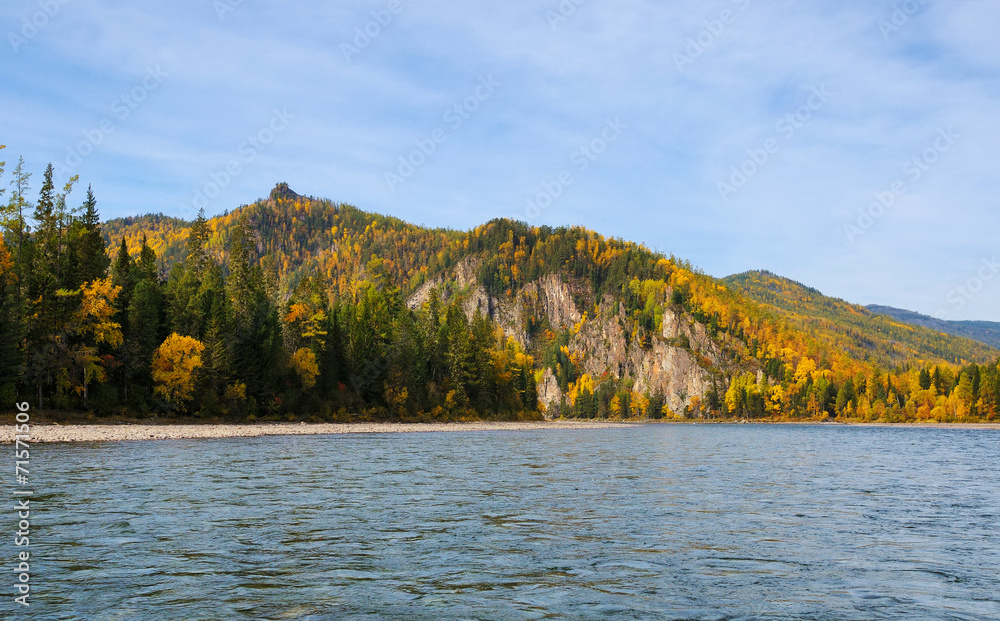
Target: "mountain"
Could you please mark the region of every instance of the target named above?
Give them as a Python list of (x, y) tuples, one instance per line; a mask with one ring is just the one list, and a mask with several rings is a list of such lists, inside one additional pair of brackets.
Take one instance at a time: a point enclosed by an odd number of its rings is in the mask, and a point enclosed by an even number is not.
[(882, 305), (868, 305), (867, 308), (874, 313), (881, 315), (886, 315), (911, 325), (925, 327), (939, 332), (972, 339), (983, 343), (995, 348), (1000, 348), (1000, 322), (980, 321), (955, 321), (943, 320), (911, 311)]
[[(547, 415), (668, 417), (737, 416), (802, 417), (845, 416), (868, 420), (950, 419), (992, 411), (998, 351), (982, 343), (903, 323), (766, 272), (750, 272), (717, 280), (677, 258), (658, 255), (643, 246), (577, 227), (534, 227), (500, 218), (469, 231), (425, 228), (332, 201), (300, 196), (281, 183), (268, 198), (206, 221), (199, 245), (211, 261), (229, 270), (234, 239), (263, 274), (269, 274), (271, 294), (282, 315), (329, 317), (325, 331), (346, 329), (332, 318), (337, 308), (366, 313), (366, 296), (396, 291), (415, 325), (424, 331), (416, 349), (438, 346), (434, 331), (456, 322), (444, 309), (456, 309), (471, 326), (484, 319), (508, 341), (506, 357), (532, 370), (531, 386)], [(171, 282), (182, 279), (193, 224), (160, 215), (108, 221), (101, 228), (113, 257), (123, 237), (131, 255), (139, 252), (144, 235), (160, 259), (161, 275)], [(391, 391), (392, 364), (367, 361), (340, 378), (377, 371), (383, 389), (366, 391), (363, 399), (382, 408), (407, 399)], [(383, 348), (355, 355), (390, 357), (391, 339), (418, 328), (388, 328)], [(439, 389), (432, 361), (426, 386), (409, 383), (409, 393)], [(427, 351), (420, 356), (440, 355), (453, 370), (464, 363), (460, 355)], [(923, 374), (933, 371), (935, 389), (929, 392)], [(976, 377), (971, 394), (959, 388)]]
[(892, 317), (877, 313), (868, 308), (824, 295), (815, 289), (765, 271), (751, 271), (725, 278), (723, 282), (741, 294), (764, 305), (798, 328), (846, 351), (854, 358), (869, 361), (885, 368), (891, 368), (918, 361), (933, 361), (944, 360), (957, 364), (990, 359), (996, 355), (994, 348), (964, 336), (952, 336), (932, 326), (915, 326)]

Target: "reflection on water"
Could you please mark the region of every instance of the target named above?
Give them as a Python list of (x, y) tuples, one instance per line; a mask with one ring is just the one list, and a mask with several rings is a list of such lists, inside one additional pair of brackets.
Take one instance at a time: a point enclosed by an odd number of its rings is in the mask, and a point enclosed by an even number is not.
[(997, 484), (999, 433), (995, 431), (779, 426), (683, 426), (607, 429), (260, 438), (42, 446), (32, 453), (39, 496), (33, 517), (32, 619), (705, 619), (1000, 619), (1000, 489)]

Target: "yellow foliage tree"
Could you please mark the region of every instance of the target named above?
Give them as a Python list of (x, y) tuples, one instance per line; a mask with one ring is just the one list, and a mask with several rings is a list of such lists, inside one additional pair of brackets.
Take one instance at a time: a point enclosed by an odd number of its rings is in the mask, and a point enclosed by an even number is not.
[(80, 304), (76, 311), (65, 320), (65, 333), (83, 338), (69, 340), (62, 337), (57, 338), (57, 342), (65, 348), (65, 362), (56, 381), (62, 389), (72, 388), (83, 395), (86, 405), (89, 385), (92, 381), (102, 382), (106, 380), (104, 362), (98, 354), (98, 345), (106, 344), (116, 349), (124, 342), (120, 324), (112, 320), (115, 314), (114, 304), (121, 288), (112, 284), (111, 279), (97, 279), (92, 282), (83, 284), (79, 290), (58, 289), (56, 293), (60, 298), (71, 298), (80, 295)]
[(74, 331), (91, 335), (95, 344), (105, 343), (116, 348), (122, 344), (123, 338), (120, 324), (111, 320), (116, 312), (113, 304), (122, 288), (113, 285), (111, 279), (96, 279), (90, 283), (84, 283), (81, 287), (81, 304), (74, 319), (73, 325)]
[(155, 393), (161, 396), (175, 406), (180, 406), (191, 399), (198, 369), (203, 365), (201, 355), (206, 347), (194, 338), (173, 333), (159, 346), (154, 355), (152, 367), (152, 375), (156, 384)]
[(645, 418), (649, 404), (649, 398), (644, 394), (633, 392), (631, 403), (631, 415), (635, 418)]
[(307, 348), (299, 348), (293, 355), (291, 361), (291, 365), (300, 378), (305, 388), (310, 388), (314, 386), (316, 382), (316, 378), (319, 374), (319, 369), (314, 352)]

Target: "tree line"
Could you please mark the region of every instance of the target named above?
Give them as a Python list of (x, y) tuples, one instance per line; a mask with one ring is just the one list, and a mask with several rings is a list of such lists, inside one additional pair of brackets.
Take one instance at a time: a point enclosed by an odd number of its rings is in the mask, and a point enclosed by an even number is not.
[[(410, 417), (515, 416), (536, 411), (537, 384), (549, 368), (562, 392), (559, 414), (582, 417), (636, 417), (843, 418), (855, 420), (995, 420), (1000, 399), (997, 362), (984, 362), (994, 349), (872, 318), (855, 307), (761, 272), (719, 281), (672, 257), (578, 227), (550, 228), (497, 219), (467, 232), (429, 229), (328, 201), (300, 197), (280, 183), (270, 198), (207, 221), (202, 213), (193, 224), (159, 215), (101, 223), (92, 191), (78, 208), (66, 206), (75, 179), (57, 191), (47, 170), (37, 200), (28, 200), (30, 175), (20, 162), (13, 172), (9, 200), (3, 203), (3, 237), (0, 250), (0, 391), (4, 395), (30, 395), (45, 407), (93, 411), (239, 417), (279, 416), (302, 412), (326, 419), (356, 415)], [(688, 350), (711, 375), (712, 390), (689, 398), (683, 412), (669, 411), (662, 395), (636, 392), (634, 378), (590, 377), (578, 369), (585, 352), (573, 350), (573, 335), (597, 316), (608, 296), (614, 321), (621, 321), (627, 341), (647, 348), (661, 331), (664, 309), (689, 315), (704, 325), (720, 350), (716, 364), (682, 335), (669, 343)], [(475, 279), (493, 296), (510, 297), (545, 274), (557, 273), (569, 280), (582, 323), (571, 327), (549, 325), (544, 312), (530, 308), (523, 320), (530, 352), (503, 335), (488, 318), (463, 310), (467, 292), (431, 293), (420, 308), (409, 309), (404, 301), (430, 280), (440, 277), (471, 256)]]
[(67, 206), (76, 178), (57, 191), (51, 165), (46, 168), (36, 201), (28, 199), (30, 177), (21, 160), (13, 171), (12, 194), (4, 204), (0, 248), (0, 401), (31, 398), (40, 409), (88, 411), (100, 416), (192, 416), (238, 420), (300, 416), (321, 420), (355, 420), (362, 417), (431, 420), (539, 417), (533, 358), (478, 312), (469, 317), (456, 299), (444, 304), (434, 291), (423, 308), (409, 309), (384, 260), (367, 260), (360, 275), (334, 290), (318, 274), (302, 276), (292, 287), (285, 285), (269, 257), (258, 252), (266, 245), (248, 219), (235, 222), (223, 260), (208, 249), (212, 229), (202, 212), (191, 226), (183, 259), (166, 269), (146, 238), (132, 251), (123, 236), (109, 251), (103, 237), (96, 199), (90, 187), (80, 207)]

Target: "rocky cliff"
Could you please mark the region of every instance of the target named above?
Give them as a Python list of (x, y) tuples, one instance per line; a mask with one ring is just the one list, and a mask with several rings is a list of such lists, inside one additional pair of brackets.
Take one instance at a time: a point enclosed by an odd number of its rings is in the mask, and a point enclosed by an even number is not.
[[(424, 284), (407, 301), (414, 310), (427, 303), (432, 290), (437, 290), (442, 301), (458, 300), (470, 318), (478, 311), (492, 320), (526, 349), (537, 354), (541, 345), (536, 326), (569, 335), (567, 349), (578, 370), (597, 381), (611, 379), (630, 382), (632, 392), (643, 394), (661, 394), (670, 413), (699, 415), (700, 411), (690, 412), (694, 398), (704, 402), (709, 391), (726, 391), (725, 339), (712, 339), (704, 325), (676, 306), (667, 307), (662, 314), (662, 329), (656, 333), (634, 333), (623, 305), (608, 294), (590, 308), (580, 307), (595, 296), (586, 282), (567, 281), (560, 274), (548, 274), (503, 297), (491, 296), (479, 281), (478, 272), (481, 262), (477, 257), (467, 257), (449, 272)], [(561, 404), (565, 405), (565, 395), (552, 368), (538, 360), (538, 399), (550, 413)]]

